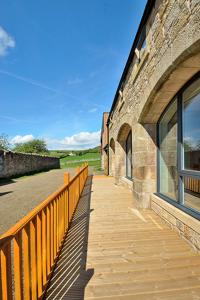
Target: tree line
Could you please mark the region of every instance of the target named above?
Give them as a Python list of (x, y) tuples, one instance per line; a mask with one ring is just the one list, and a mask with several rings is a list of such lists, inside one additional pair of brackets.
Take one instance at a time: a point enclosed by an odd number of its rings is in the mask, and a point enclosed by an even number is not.
[[(33, 139), (33, 140), (26, 142), (22, 143), (18, 143), (14, 144), (14, 147), (12, 147), (12, 151), (16, 152), (29, 153), (46, 154), (49, 152), (47, 148), (46, 142), (42, 139)], [(4, 134), (1, 134), (0, 137), (0, 150), (8, 151), (11, 150), (11, 146), (9, 142), (8, 136)]]

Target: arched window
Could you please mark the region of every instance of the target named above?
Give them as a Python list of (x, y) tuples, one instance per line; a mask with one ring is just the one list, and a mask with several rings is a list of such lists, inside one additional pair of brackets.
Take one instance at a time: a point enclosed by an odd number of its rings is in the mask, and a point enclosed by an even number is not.
[(126, 154), (126, 177), (130, 179), (132, 179), (132, 132), (130, 131), (127, 137), (126, 142), (125, 148)]
[(159, 146), (158, 157), (158, 192), (163, 198), (196, 217), (200, 219), (200, 72), (175, 96), (162, 115), (158, 123), (158, 142)]

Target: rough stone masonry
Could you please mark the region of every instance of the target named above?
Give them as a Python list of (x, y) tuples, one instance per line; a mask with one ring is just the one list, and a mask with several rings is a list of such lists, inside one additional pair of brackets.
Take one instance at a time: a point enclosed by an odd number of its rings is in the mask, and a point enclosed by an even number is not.
[(9, 151), (0, 151), (0, 178), (8, 178), (16, 176), (23, 175), (34, 172), (45, 170), (60, 168), (60, 165), (59, 158), (46, 156), (42, 155), (32, 154), (17, 153)]

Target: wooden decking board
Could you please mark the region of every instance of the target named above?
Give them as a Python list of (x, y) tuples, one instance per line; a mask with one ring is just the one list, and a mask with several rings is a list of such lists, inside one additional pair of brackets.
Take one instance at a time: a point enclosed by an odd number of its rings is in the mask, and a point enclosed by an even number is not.
[(178, 234), (170, 229), (167, 224), (152, 211), (144, 210), (139, 211), (133, 206), (132, 195), (130, 191), (114, 185), (113, 179), (102, 176), (95, 176), (93, 180), (89, 178), (73, 220), (69, 233), (65, 240), (63, 248), (53, 276), (46, 294), (46, 299), (97, 300), (200, 300), (200, 255), (194, 251), (188, 243), (180, 238)]

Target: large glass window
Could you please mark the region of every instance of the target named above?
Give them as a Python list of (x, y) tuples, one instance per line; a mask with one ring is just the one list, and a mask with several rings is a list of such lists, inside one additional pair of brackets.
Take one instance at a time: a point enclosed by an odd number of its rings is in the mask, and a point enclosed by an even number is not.
[(183, 134), (184, 156), (184, 168), (190, 170), (195, 170), (200, 171), (200, 79), (195, 81), (192, 85), (187, 88), (183, 94), (183, 99), (184, 103), (183, 110)]
[(192, 177), (184, 177), (184, 202), (185, 206), (186, 206), (195, 210), (196, 210), (200, 211), (200, 180)]
[(177, 199), (177, 100), (174, 100), (163, 116), (159, 124), (159, 129), (160, 151), (160, 192), (176, 201)]
[(130, 130), (130, 134), (129, 132), (126, 142), (126, 177), (130, 179), (132, 179), (132, 134)]
[(173, 200), (176, 205), (181, 208), (196, 216), (198, 212), (200, 217), (200, 72), (188, 85), (179, 92), (174, 100), (170, 104), (162, 115), (158, 125), (159, 153), (158, 192), (167, 200)]

